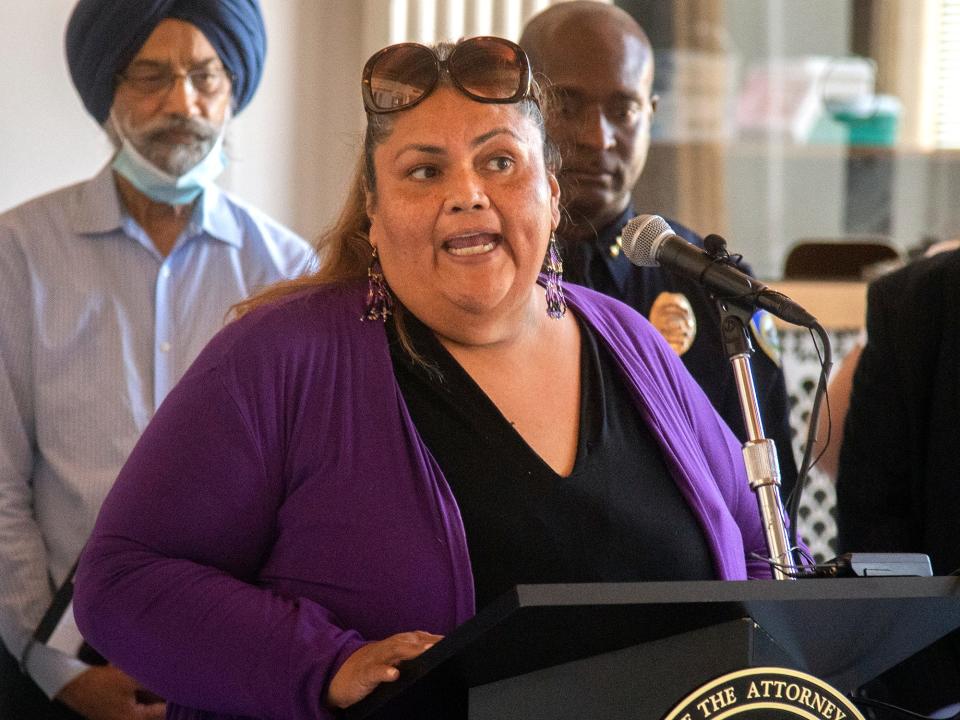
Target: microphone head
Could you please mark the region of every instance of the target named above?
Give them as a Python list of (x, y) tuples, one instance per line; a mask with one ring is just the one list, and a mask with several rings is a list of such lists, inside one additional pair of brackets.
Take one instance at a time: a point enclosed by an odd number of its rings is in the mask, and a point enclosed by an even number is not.
[(670, 226), (662, 217), (655, 215), (639, 215), (629, 221), (622, 231), (619, 242), (623, 252), (632, 263), (639, 266), (658, 266), (657, 254), (664, 239), (675, 234)]

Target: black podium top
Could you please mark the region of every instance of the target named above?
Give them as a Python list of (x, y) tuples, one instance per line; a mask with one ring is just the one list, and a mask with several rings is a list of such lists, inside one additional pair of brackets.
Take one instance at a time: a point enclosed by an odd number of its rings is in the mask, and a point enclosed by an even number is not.
[(495, 601), (419, 658), (403, 666), (400, 680), (384, 685), (345, 714), (351, 718), (367, 717), (416, 685), (426, 682), (469, 688), (551, 666), (747, 617), (757, 623), (795, 662), (795, 666), (845, 691), (854, 689), (960, 626), (960, 577), (887, 577), (790, 581), (689, 582), (522, 585)]

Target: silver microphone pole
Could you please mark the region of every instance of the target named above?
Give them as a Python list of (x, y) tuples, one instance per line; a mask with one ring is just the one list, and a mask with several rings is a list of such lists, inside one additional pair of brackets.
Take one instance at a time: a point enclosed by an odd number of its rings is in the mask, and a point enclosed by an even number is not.
[(730, 357), (735, 377), (739, 399), (747, 433), (747, 441), (741, 446), (750, 486), (756, 495), (763, 524), (766, 542), (772, 564), (773, 577), (779, 580), (794, 578), (786, 571), (795, 567), (786, 530), (780, 493), (781, 475), (774, 440), (765, 438), (751, 370), (750, 352), (740, 352)]

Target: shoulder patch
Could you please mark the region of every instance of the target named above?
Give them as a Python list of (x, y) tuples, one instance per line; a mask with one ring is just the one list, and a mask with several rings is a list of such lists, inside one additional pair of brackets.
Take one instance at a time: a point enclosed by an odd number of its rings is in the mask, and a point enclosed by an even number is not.
[(772, 315), (764, 310), (757, 310), (751, 318), (750, 325), (751, 332), (757, 345), (770, 359), (778, 367), (782, 367), (782, 348), (779, 333)]

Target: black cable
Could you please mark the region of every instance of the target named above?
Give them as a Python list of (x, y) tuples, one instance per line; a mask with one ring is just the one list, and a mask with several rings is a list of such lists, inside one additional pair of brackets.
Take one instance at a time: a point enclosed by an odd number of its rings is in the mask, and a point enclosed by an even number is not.
[(779, 570), (786, 576), (797, 579), (806, 578), (818, 578), (835, 577), (841, 567), (833, 563), (827, 563), (817, 564), (799, 545), (790, 548), (791, 553), (801, 553), (807, 562), (805, 565), (781, 563), (755, 552), (750, 553), (750, 557), (763, 561), (771, 567)]
[[(804, 489), (807, 484), (811, 468), (816, 465), (829, 443), (832, 430), (832, 419), (828, 416), (827, 437), (823, 447), (815, 458), (811, 459), (818, 432), (820, 407), (822, 401), (826, 394), (826, 388), (832, 366), (832, 353), (828, 335), (821, 325), (815, 324), (809, 331), (819, 358), (821, 369), (808, 424), (807, 436), (803, 456), (796, 483), (787, 500), (790, 539), (791, 545), (798, 546), (798, 521), (800, 501)], [(814, 331), (819, 338), (822, 345), (818, 346)], [(827, 405), (829, 411), (829, 399)]]

